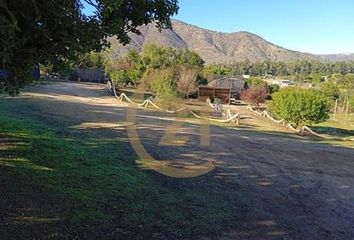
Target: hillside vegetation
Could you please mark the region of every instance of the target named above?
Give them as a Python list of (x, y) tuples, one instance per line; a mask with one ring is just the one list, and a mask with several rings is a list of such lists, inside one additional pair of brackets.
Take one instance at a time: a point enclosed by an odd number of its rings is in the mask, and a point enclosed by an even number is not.
[(110, 39), (114, 49), (114, 55), (119, 56), (126, 54), (130, 48), (140, 51), (146, 43), (154, 43), (179, 48), (188, 48), (194, 51), (204, 59), (208, 63), (226, 63), (238, 61), (242, 61), (247, 59), (253, 62), (269, 60), (287, 62), (297, 60), (302, 60), (306, 59), (311, 60), (320, 59), (320, 57), (310, 54), (289, 50), (271, 43), (253, 33), (247, 32), (223, 33), (213, 31), (201, 28), (176, 20), (172, 20), (172, 29), (165, 29), (160, 32), (153, 23), (140, 27), (141, 34), (140, 36), (130, 33), (131, 43), (125, 46), (119, 44), (115, 38)]

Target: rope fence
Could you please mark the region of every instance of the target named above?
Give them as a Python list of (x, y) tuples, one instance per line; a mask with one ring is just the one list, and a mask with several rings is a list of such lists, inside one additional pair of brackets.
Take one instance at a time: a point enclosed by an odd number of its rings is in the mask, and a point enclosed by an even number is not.
[(321, 134), (317, 133), (307, 126), (303, 126), (301, 129), (297, 129), (293, 127), (290, 123), (286, 123), (285, 119), (276, 120), (269, 114), (267, 110), (265, 110), (261, 112), (254, 110), (249, 104), (248, 108), (249, 110), (258, 115), (267, 118), (276, 123), (281, 124), (284, 126), (286, 126), (294, 132), (304, 134), (302, 133), (307, 132), (317, 137), (326, 139), (333, 140), (354, 141), (354, 137), (344, 138), (338, 137), (334, 137), (328, 136)]
[[(108, 80), (107, 85), (108, 91), (113, 94), (115, 98), (117, 98), (120, 102), (125, 100), (132, 104), (137, 105), (137, 106), (145, 109), (151, 106), (158, 110), (163, 111), (169, 113), (176, 113), (184, 111), (188, 111), (195, 117), (199, 119), (216, 122), (223, 123), (233, 122), (239, 125), (240, 115), (239, 113), (232, 114), (230, 109), (226, 109), (226, 114), (222, 113), (227, 119), (221, 119), (205, 117), (201, 116), (196, 113), (191, 109), (184, 107), (174, 111), (164, 109), (156, 105), (155, 103), (148, 99), (143, 101), (142, 103), (137, 103), (133, 101), (124, 93), (121, 93), (118, 97), (115, 86)], [(325, 139), (334, 140), (354, 141), (354, 137), (344, 138), (327, 136), (322, 134), (317, 133), (307, 126), (303, 126), (300, 130), (293, 127), (290, 123), (287, 123), (285, 119), (278, 120), (274, 118), (269, 114), (267, 110), (261, 112), (254, 110), (249, 104), (248, 108), (251, 112), (269, 119), (275, 123), (280, 124), (287, 127), (294, 132), (304, 134), (302, 133), (307, 132), (317, 137)], [(208, 98), (207, 104), (210, 108), (215, 109), (215, 104), (214, 106)]]
[[(108, 91), (113, 94), (115, 98), (116, 98), (120, 101), (124, 101), (125, 100), (132, 104), (136, 105), (139, 107), (147, 109), (150, 105), (151, 106), (158, 110), (163, 111), (169, 113), (176, 113), (184, 111), (188, 111), (195, 117), (199, 119), (216, 122), (223, 123), (233, 122), (239, 125), (240, 114), (238, 113), (233, 114), (229, 109), (226, 110), (226, 114), (222, 114), (225, 115), (226, 119), (221, 119), (205, 117), (201, 116), (196, 113), (191, 109), (184, 107), (181, 108), (173, 111), (164, 109), (156, 105), (155, 103), (148, 99), (143, 101), (142, 103), (137, 103), (131, 100), (125, 93), (121, 93), (118, 97), (115, 86), (109, 81), (108, 80), (107, 85)], [(215, 109), (215, 107), (209, 100), (208, 102), (208, 106), (214, 109)]]

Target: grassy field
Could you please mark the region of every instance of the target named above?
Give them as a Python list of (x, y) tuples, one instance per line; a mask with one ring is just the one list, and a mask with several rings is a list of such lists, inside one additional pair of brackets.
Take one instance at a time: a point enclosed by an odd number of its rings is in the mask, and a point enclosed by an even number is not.
[(312, 127), (314, 130), (320, 133), (323, 133), (336, 136), (340, 136), (344, 137), (353, 136), (354, 138), (354, 114), (349, 114), (346, 118), (345, 114), (337, 114), (335, 120), (332, 114), (330, 117), (330, 119), (322, 123), (316, 125)]
[(35, 108), (35, 106), (18, 101), (0, 100), (0, 239), (30, 239), (34, 238), (63, 239), (83, 238), (88, 239), (116, 239), (120, 237), (129, 238), (151, 239), (152, 237), (167, 236), (169, 239), (213, 234), (236, 225), (239, 218), (248, 207), (237, 184), (223, 182), (210, 175), (189, 179), (172, 179), (150, 171), (142, 171), (135, 166), (136, 157), (131, 148), (130, 144), (125, 141), (70, 129), (62, 125), (46, 121), (44, 117), (40, 118), (23, 114), (26, 108)]

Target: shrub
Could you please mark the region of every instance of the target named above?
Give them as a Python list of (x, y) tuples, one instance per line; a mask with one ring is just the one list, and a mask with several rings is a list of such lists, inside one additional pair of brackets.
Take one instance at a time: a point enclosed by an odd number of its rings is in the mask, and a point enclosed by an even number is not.
[(176, 74), (174, 70), (170, 68), (161, 70), (155, 69), (150, 69), (144, 77), (144, 83), (147, 88), (149, 88), (156, 97), (162, 97), (175, 96), (177, 95), (176, 88), (175, 79)]
[(267, 88), (265, 86), (259, 85), (251, 86), (251, 87), (242, 91), (240, 96), (241, 100), (245, 101), (249, 103), (253, 104), (259, 109), (261, 103), (264, 103), (267, 98), (268, 94)]
[(267, 85), (267, 83), (261, 79), (256, 77), (251, 77), (247, 79), (246, 80), (246, 85), (249, 87), (253, 86), (257, 86), (266, 87)]
[(290, 123), (298, 127), (308, 124), (312, 124), (321, 122), (326, 120), (329, 116), (329, 106), (328, 101), (325, 95), (319, 91), (313, 90), (308, 90), (299, 88), (291, 87), (282, 89), (276, 93), (272, 95), (272, 100), (269, 105), (269, 108), (272, 114), (277, 117), (283, 118)]
[(116, 71), (111, 71), (110, 73), (110, 77), (114, 85), (119, 86), (121, 86), (124, 82), (128, 80), (128, 78), (125, 71), (123, 70), (114, 70)]
[(333, 101), (339, 98), (340, 96), (340, 91), (338, 87), (335, 83), (329, 81), (327, 82), (323, 82), (320, 87), (320, 91), (325, 95), (329, 98), (327, 99), (333, 100)]
[(270, 84), (268, 87), (268, 92), (270, 95), (275, 93), (279, 91), (280, 90), (280, 86), (277, 84)]
[(196, 68), (192, 67), (182, 66), (179, 70), (179, 71), (176, 84), (178, 90), (182, 95), (183, 93), (188, 100), (190, 94), (197, 89), (197, 75), (199, 70)]

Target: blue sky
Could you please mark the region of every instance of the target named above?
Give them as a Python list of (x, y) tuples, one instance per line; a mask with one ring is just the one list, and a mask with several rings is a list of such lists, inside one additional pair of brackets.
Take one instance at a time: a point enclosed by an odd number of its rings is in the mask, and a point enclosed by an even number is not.
[(179, 0), (180, 6), (179, 13), (175, 18), (200, 27), (222, 32), (227, 32), (248, 31), (256, 34), (275, 44), (294, 50), (316, 53), (354, 53), (354, 0), (243, 0)]
[[(173, 18), (204, 28), (222, 32), (226, 32), (249, 31), (258, 35), (273, 43), (289, 49), (314, 53), (354, 53), (354, 0), (179, 0), (180, 9), (178, 14)], [(89, 12), (93, 10), (85, 9)]]

